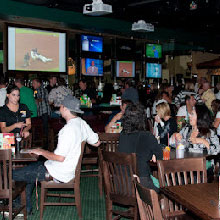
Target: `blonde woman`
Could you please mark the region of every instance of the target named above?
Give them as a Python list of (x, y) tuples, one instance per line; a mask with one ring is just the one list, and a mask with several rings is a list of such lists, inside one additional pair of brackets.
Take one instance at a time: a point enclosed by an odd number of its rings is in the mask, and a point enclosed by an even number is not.
[(171, 117), (171, 113), (170, 109), (169, 104), (168, 104), (164, 102), (159, 104), (156, 107), (157, 114), (155, 117), (155, 127), (157, 131), (157, 134), (160, 138), (160, 144), (167, 145), (168, 145), (168, 133), (170, 137), (171, 137), (173, 133), (175, 133), (177, 130), (177, 126), (175, 118)]

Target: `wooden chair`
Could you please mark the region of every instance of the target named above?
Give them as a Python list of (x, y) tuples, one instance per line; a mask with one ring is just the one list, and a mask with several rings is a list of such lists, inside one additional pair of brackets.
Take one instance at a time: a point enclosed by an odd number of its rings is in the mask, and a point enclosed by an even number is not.
[(30, 132), (30, 134), (27, 138), (23, 138), (21, 142), (21, 149), (30, 149), (32, 146), (32, 135)]
[[(65, 206), (69, 206), (76, 205), (77, 211), (79, 218), (82, 218), (81, 202), (80, 195), (80, 180), (81, 164), (84, 150), (85, 146), (85, 142), (82, 142), (81, 147), (81, 153), (75, 172), (75, 178), (70, 181), (71, 182), (65, 183), (57, 183), (53, 181), (42, 181), (41, 184), (41, 194), (40, 213), (40, 219), (42, 220), (43, 219), (43, 215), (44, 207), (47, 206), (61, 206), (59, 205)], [(74, 194), (64, 194), (60, 193), (58, 194), (52, 193), (48, 193), (48, 189), (69, 189), (74, 191)], [(46, 202), (47, 195), (48, 196), (55, 197), (59, 197), (59, 202)], [(75, 202), (60, 202), (61, 197), (66, 198), (75, 198)]]
[(119, 138), (120, 134), (118, 133), (99, 133), (99, 138), (101, 142), (101, 144), (98, 149), (99, 163), (99, 188), (100, 194), (102, 197), (103, 187), (103, 175), (102, 158), (102, 151), (112, 152), (116, 152), (119, 144)]
[[(159, 160), (157, 161), (158, 167), (158, 171), (160, 187), (173, 186), (190, 184), (205, 183), (207, 182), (206, 159), (202, 157), (200, 158), (188, 158), (172, 160)], [(164, 197), (164, 209), (162, 209), (163, 216), (167, 218), (172, 217), (178, 216), (186, 214), (185, 211), (183, 211), (181, 206)], [(185, 219), (187, 219), (186, 216)]]
[(163, 220), (162, 215), (158, 199), (158, 195), (157, 194), (154, 190), (150, 189), (147, 188), (143, 186), (136, 180), (135, 182), (136, 188), (136, 196), (139, 210), (140, 218), (142, 220)]
[[(113, 219), (118, 219), (122, 216), (129, 218), (137, 219), (137, 204), (134, 185), (133, 182), (133, 175), (137, 172), (136, 165), (136, 156), (134, 153), (130, 154), (115, 152), (107, 152), (103, 151), (102, 156), (103, 154), (103, 171), (106, 194), (105, 198), (106, 204), (106, 219), (108, 220), (112, 219), (112, 215), (118, 215)], [(113, 203), (128, 207), (130, 209), (123, 210), (119, 210), (113, 209)]]
[[(26, 188), (26, 184), (23, 182), (12, 182), (12, 163), (11, 154), (12, 154), (11, 150), (0, 150), (0, 162), (1, 166), (0, 171), (0, 200), (4, 200), (4, 201), (0, 206), (0, 211), (9, 211), (9, 220), (11, 220), (15, 218), (21, 211), (23, 211), (24, 217), (25, 220), (27, 219), (26, 204), (26, 191), (25, 193)], [(13, 200), (17, 198), (20, 194), (21, 196), (21, 206), (18, 208), (13, 208), (12, 205)]]

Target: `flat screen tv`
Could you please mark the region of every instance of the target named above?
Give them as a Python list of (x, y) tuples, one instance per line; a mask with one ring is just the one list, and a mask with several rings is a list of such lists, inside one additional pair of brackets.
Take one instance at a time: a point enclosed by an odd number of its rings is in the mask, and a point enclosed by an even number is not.
[(151, 78), (161, 78), (162, 74), (162, 65), (157, 63), (146, 63), (146, 77)]
[(81, 61), (81, 71), (83, 75), (88, 76), (103, 76), (103, 60), (90, 58), (82, 58)]
[(0, 50), (0, 64), (3, 64), (4, 60), (4, 55), (3, 50)]
[(135, 62), (133, 61), (117, 61), (116, 64), (116, 77), (134, 77), (135, 75)]
[(66, 33), (57, 32), (37, 29), (30, 28), (16, 27), (8, 26), (8, 70), (30, 71), (57, 72), (66, 72)]
[(146, 54), (147, 58), (154, 58), (158, 59), (162, 58), (162, 45), (156, 44), (147, 44), (146, 47)]
[(103, 51), (103, 39), (102, 37), (87, 35), (81, 35), (81, 41), (82, 51), (91, 52), (95, 52), (102, 53)]

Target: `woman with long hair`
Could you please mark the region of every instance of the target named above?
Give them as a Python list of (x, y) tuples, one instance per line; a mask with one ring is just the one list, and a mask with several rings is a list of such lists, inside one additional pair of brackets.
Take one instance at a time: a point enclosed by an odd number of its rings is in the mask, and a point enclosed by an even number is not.
[(151, 176), (150, 166), (149, 168), (148, 162), (152, 159), (153, 155), (158, 159), (162, 159), (163, 154), (162, 153), (162, 148), (158, 144), (156, 139), (148, 130), (147, 132), (145, 114), (143, 106), (139, 104), (135, 105), (136, 104), (128, 104), (121, 120), (123, 129), (120, 134), (119, 145), (118, 151), (128, 153), (136, 153), (137, 159), (138, 174), (140, 178), (141, 183), (147, 187), (158, 191), (158, 188), (154, 186)]
[(21, 135), (25, 138), (30, 135), (29, 134), (29, 130), (31, 129), (31, 114), (29, 110), (26, 105), (22, 104), (19, 103), (20, 96), (20, 92), (18, 87), (14, 86), (9, 86), (7, 89), (7, 93), (6, 104), (2, 107), (0, 109), (0, 124), (1, 132), (4, 133), (21, 133)]
[(217, 154), (220, 150), (219, 139), (216, 134), (212, 127), (212, 119), (211, 114), (208, 108), (204, 105), (197, 105), (190, 116), (190, 123), (181, 129), (180, 133), (175, 133), (170, 140), (170, 144), (174, 145), (176, 141), (181, 141), (182, 139), (186, 142), (185, 146), (190, 150), (188, 151), (202, 153), (205, 148), (209, 153), (213, 154)]

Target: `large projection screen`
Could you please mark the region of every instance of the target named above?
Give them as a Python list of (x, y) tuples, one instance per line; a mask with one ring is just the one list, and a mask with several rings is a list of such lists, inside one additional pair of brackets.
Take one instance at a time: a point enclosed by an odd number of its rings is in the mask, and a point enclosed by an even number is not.
[(61, 72), (66, 72), (66, 33), (62, 33), (29, 28), (12, 27), (8, 26), (8, 70), (31, 71)]

